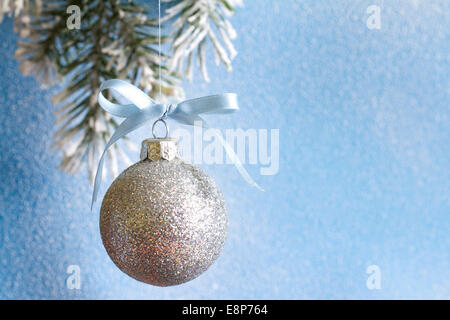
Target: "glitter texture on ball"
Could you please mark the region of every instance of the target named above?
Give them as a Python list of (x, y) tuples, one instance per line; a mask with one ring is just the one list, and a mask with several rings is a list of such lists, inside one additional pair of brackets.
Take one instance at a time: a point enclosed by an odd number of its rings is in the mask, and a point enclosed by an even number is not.
[(102, 202), (100, 218), (100, 230), (103, 243), (108, 254), (116, 265), (124, 272), (135, 279), (152, 285), (163, 286), (177, 285), (193, 279), (200, 275), (217, 259), (225, 242), (228, 222), (225, 203), (221, 192), (213, 180), (200, 169), (182, 160), (170, 151), (176, 142), (168, 139), (150, 139), (143, 142), (142, 160), (122, 172), (109, 188)]

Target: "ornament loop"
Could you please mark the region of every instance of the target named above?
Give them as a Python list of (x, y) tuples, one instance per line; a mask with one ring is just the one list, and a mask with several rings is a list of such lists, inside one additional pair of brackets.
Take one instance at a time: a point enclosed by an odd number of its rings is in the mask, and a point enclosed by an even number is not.
[[(168, 137), (169, 133), (169, 128), (165, 120), (161, 118), (159, 118), (153, 123), (152, 128), (152, 133), (154, 138), (161, 138), (166, 139)], [(166, 133), (164, 137), (157, 137), (155, 133), (155, 129), (156, 125), (158, 122), (162, 122), (163, 123), (165, 127)]]

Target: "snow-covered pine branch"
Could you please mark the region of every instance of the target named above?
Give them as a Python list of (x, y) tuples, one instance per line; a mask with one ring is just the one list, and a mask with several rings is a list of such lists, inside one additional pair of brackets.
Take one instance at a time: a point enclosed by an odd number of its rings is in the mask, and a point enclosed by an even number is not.
[[(215, 57), (216, 65), (222, 62), (228, 71), (232, 70), (231, 63), (237, 53), (231, 41), (236, 38), (236, 32), (227, 18), (234, 14), (235, 6), (243, 6), (242, 0), (182, 0), (173, 6), (167, 9), (163, 21), (175, 18), (172, 27), (171, 37), (173, 38), (171, 46), (173, 53), (168, 65), (169, 69), (181, 73), (184, 68), (185, 75), (188, 80), (192, 80), (192, 75), (194, 55), (196, 54), (202, 75), (205, 81), (209, 81), (206, 65), (206, 47), (208, 38), (212, 45)], [(178, 0), (162, 0), (165, 2), (173, 2)], [(182, 67), (186, 60), (186, 68)]]
[[(173, 56), (158, 52), (157, 21), (149, 15), (143, 4), (132, 0), (0, 0), (0, 23), (6, 15), (14, 19), (14, 29), (20, 37), (15, 55), (20, 64), (22, 74), (34, 76), (44, 87), (60, 83), (61, 91), (51, 99), (57, 108), (55, 113), (57, 130), (54, 139), (54, 146), (63, 151), (63, 157), (60, 166), (65, 172), (74, 173), (86, 164), (92, 181), (98, 160), (106, 142), (118, 125), (115, 118), (105, 113), (97, 103), (98, 88), (103, 80), (115, 78), (126, 79), (142, 88), (153, 98), (162, 102), (181, 100), (184, 96), (183, 90), (179, 85), (179, 76), (186, 60), (186, 77), (191, 80), (194, 61), (197, 57), (204, 80), (209, 81), (206, 66), (206, 48), (208, 40), (212, 45), (217, 65), (221, 60), (229, 71), (236, 52), (231, 41), (237, 34), (228, 20), (236, 6), (242, 6), (242, 0), (179, 0), (163, 14), (162, 27), (166, 26), (168, 20), (173, 21), (171, 36), (162, 36), (162, 42), (170, 42), (173, 50)], [(129, 141), (125, 140), (109, 149), (109, 172), (116, 175), (118, 161), (130, 162), (121, 147), (133, 147)], [(67, 8), (72, 5), (80, 6), (81, 13), (81, 26), (79, 30), (69, 30), (67, 26)], [(175, 0), (161, 0), (168, 3)], [(161, 69), (161, 83), (158, 77)]]
[[(69, 173), (75, 173), (86, 164), (92, 182), (100, 155), (106, 143), (118, 125), (117, 121), (98, 106), (97, 100), (98, 88), (104, 80), (115, 78), (126, 79), (138, 85), (154, 98), (160, 100), (178, 100), (184, 97), (184, 92), (177, 84), (177, 77), (165, 67), (167, 57), (163, 54), (160, 58), (156, 49), (157, 39), (157, 30), (153, 21), (142, 6), (127, 0), (80, 0), (78, 4), (81, 10), (81, 28), (77, 30), (69, 30), (66, 25), (67, 8), (72, 2), (68, 0), (46, 0), (42, 5), (40, 14), (19, 15), (16, 19), (19, 35), (23, 38), (19, 41), (15, 56), (21, 63), (20, 68), (23, 74), (35, 76), (43, 85), (51, 85), (63, 77), (65, 85), (52, 101), (58, 109), (55, 113), (57, 129), (54, 140), (54, 146), (64, 152), (60, 168)], [(129, 164), (129, 160), (121, 148), (133, 146), (128, 140), (116, 145), (108, 151), (109, 171), (114, 177), (117, 173), (119, 159)], [(162, 96), (159, 98), (159, 71), (161, 65)]]

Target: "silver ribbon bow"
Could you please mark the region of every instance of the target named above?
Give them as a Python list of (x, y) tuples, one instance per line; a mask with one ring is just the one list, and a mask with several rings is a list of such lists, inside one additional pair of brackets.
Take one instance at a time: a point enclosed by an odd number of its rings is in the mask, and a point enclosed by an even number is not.
[[(202, 128), (208, 128), (207, 124), (200, 116), (200, 114), (228, 114), (239, 110), (236, 94), (230, 93), (208, 96), (188, 100), (175, 104), (165, 104), (157, 103), (137, 87), (123, 80), (114, 79), (106, 81), (101, 85), (98, 96), (98, 102), (103, 109), (113, 115), (125, 118), (114, 133), (106, 145), (99, 162), (94, 184), (91, 209), (96, 200), (98, 193), (101, 180), (104, 160), (107, 150), (122, 137), (140, 127), (149, 121), (163, 118), (170, 118), (180, 123), (188, 125), (195, 126), (201, 123)], [(231, 147), (223, 138), (221, 135), (214, 133), (219, 142), (221, 143), (230, 159), (246, 182), (255, 187), (261, 190), (263, 189), (252, 179)], [(116, 104), (109, 101), (103, 96), (102, 91), (108, 89), (112, 90), (114, 94), (119, 94), (121, 98), (128, 100), (132, 104)]]

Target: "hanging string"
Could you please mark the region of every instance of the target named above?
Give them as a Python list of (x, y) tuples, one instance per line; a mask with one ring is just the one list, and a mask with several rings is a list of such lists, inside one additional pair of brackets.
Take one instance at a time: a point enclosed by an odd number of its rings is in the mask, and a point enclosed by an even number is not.
[(158, 42), (159, 62), (159, 100), (161, 100), (162, 96), (162, 85), (161, 66), (161, 62), (162, 64), (161, 57), (161, 2), (162, 1), (158, 0)]

